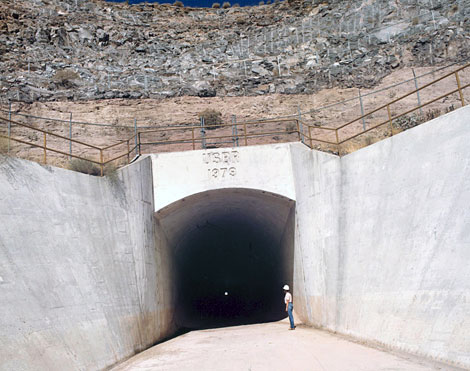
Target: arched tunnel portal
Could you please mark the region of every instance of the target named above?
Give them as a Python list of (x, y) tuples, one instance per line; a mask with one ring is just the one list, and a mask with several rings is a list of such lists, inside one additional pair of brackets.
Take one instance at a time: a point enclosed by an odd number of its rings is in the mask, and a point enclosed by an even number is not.
[(279, 320), (286, 316), (283, 300), (282, 286), (286, 283), (292, 284), (294, 246), (294, 216), (295, 202), (289, 198), (259, 190), (234, 188), (207, 191), (187, 197), (167, 206), (156, 213), (157, 220), (165, 236), (171, 262), (170, 270), (175, 306), (175, 321), (178, 327), (192, 329), (247, 324)]

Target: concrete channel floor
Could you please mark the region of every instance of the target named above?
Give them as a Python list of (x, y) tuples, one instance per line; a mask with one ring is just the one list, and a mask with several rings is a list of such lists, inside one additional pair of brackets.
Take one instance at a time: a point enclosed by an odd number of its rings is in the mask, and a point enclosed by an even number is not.
[(226, 370), (267, 371), (283, 370), (310, 371), (389, 371), (459, 370), (449, 366), (438, 364), (409, 355), (389, 352), (365, 346), (334, 335), (327, 332), (299, 325), (294, 331), (288, 331), (288, 322), (284, 320), (279, 322), (195, 331), (190, 332), (155, 346), (114, 367), (111, 371), (176, 370), (212, 370), (221, 371)]

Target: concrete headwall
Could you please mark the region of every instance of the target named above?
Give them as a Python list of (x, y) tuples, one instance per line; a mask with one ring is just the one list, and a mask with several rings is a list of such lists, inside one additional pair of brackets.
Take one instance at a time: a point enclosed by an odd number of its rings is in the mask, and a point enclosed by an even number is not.
[(289, 144), (278, 144), (276, 145), (262, 145), (236, 148), (200, 150), (174, 153), (164, 153), (152, 155), (153, 165), (153, 178), (155, 198), (155, 212), (170, 204), (193, 194), (216, 189), (238, 188), (253, 189), (274, 193), (295, 200)]
[(172, 332), (172, 309), (164, 248), (165, 241), (162, 236), (156, 236), (153, 209), (153, 191), (151, 183), (151, 160), (147, 159), (122, 170), (111, 179), (94, 177), (61, 169), (54, 169), (25, 161), (0, 157), (0, 370), (93, 370), (104, 368), (149, 346)]

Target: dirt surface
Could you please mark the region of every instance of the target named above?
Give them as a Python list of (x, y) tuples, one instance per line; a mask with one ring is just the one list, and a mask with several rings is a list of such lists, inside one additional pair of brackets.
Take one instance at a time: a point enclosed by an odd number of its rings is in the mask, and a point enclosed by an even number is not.
[[(191, 129), (167, 131), (168, 126), (180, 125), (184, 126), (199, 125), (199, 113), (206, 109), (212, 109), (221, 112), (224, 124), (231, 125), (233, 115), (238, 122), (268, 118), (278, 119), (288, 116), (296, 119), (300, 108), (304, 132), (308, 136), (307, 125), (335, 128), (361, 116), (361, 108), (357, 89), (334, 89), (324, 89), (315, 95), (284, 95), (276, 94), (251, 97), (215, 97), (211, 98), (185, 97), (162, 99), (119, 99), (95, 101), (36, 102), (32, 104), (12, 103), (12, 119), (67, 137), (69, 136), (69, 120), (110, 125), (106, 126), (73, 123), (72, 138), (97, 146), (106, 146), (131, 137), (134, 132), (134, 119), (139, 131), (162, 129), (159, 133), (149, 133), (142, 136), (142, 142), (159, 143), (142, 147), (142, 153), (152, 153), (193, 149)], [(373, 89), (361, 91), (364, 112), (368, 112), (415, 89), (414, 80), (393, 88), (380, 90), (413, 78), (412, 70), (403, 68), (384, 78), (381, 84)], [(247, 144), (273, 143), (299, 140), (298, 134), (291, 132), (297, 129), (295, 121), (248, 125), (246, 133), (272, 133), (268, 135), (248, 139)], [(339, 147), (312, 141), (312, 148), (337, 153), (348, 153), (391, 135), (389, 125), (383, 125), (381, 129), (372, 131)], [(359, 120), (339, 131), (339, 140), (344, 139), (376, 124), (387, 120), (387, 109), (383, 108), (363, 121)], [(423, 122), (461, 106), (459, 95), (454, 94), (422, 109)], [(455, 76), (451, 76), (437, 84), (420, 92), (421, 103), (434, 99), (444, 93), (456, 88)], [(235, 145), (232, 126), (223, 129), (207, 130), (205, 136), (228, 136), (216, 140), (205, 139), (208, 147), (229, 147)], [(11, 136), (43, 146), (43, 134), (16, 126), (11, 129)], [(42, 162), (43, 154), (42, 148), (32, 149), (24, 145), (13, 144), (12, 155)], [(457, 68), (454, 66), (428, 75), (438, 67), (415, 68), (417, 76), (428, 74), (418, 80), (419, 87)], [(392, 117), (417, 106), (417, 94), (389, 106)], [(69, 153), (69, 141), (49, 136), (47, 140), (48, 146)], [(73, 153), (99, 160), (98, 152), (77, 144), (73, 144)], [(311, 133), (314, 138), (335, 142), (335, 132), (312, 128)], [(66, 166), (68, 157), (48, 152), (48, 164)], [(108, 150), (104, 153), (105, 161), (127, 151), (127, 143)], [(470, 83), (470, 67), (460, 73), (461, 85)], [(195, 149), (202, 148), (200, 129), (194, 129)], [(244, 145), (244, 127), (240, 124), (237, 128), (238, 145)], [(21, 114), (64, 120), (63, 122), (26, 117)], [(6, 122), (0, 122), (0, 134), (7, 134)], [(2, 106), (1, 117), (8, 118), (8, 107)], [(187, 140), (188, 143), (163, 144), (159, 142)], [(470, 94), (468, 88), (464, 93), (466, 101), (470, 101)], [(396, 134), (404, 128), (394, 122)], [(346, 103), (334, 104), (348, 99)]]
[(394, 354), (355, 343), (322, 331), (299, 325), (293, 332), (288, 330), (288, 321), (284, 320), (280, 322), (196, 331), (191, 332), (155, 346), (111, 369), (115, 371), (186, 370), (230, 370), (273, 371), (277, 370), (316, 371), (391, 371), (458, 370), (450, 367), (402, 354)]

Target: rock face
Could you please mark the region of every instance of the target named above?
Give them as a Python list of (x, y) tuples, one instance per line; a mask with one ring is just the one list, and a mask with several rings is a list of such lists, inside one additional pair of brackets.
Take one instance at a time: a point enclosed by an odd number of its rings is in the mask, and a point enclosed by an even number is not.
[(327, 87), (372, 87), (393, 70), (405, 66), (423, 66), (468, 60), (470, 53), (470, 0), (419, 0), (303, 1), (280, 2), (263, 6), (223, 9), (184, 8), (157, 4), (135, 5), (117, 4), (96, 0), (3, 0), (0, 4), (0, 86), (2, 99), (24, 101), (85, 100), (121, 98), (159, 98), (189, 95), (203, 97), (253, 95), (269, 93), (294, 94), (310, 94)]

